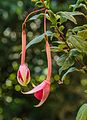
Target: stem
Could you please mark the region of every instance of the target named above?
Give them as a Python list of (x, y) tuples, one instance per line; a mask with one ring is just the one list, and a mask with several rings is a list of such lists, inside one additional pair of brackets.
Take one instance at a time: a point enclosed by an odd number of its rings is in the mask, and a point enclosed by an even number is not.
[(44, 20), (44, 33), (46, 37), (46, 11), (45, 9)]
[(46, 34), (46, 14), (47, 10), (45, 10), (44, 21), (44, 32), (46, 44), (46, 49), (47, 57), (48, 65), (48, 69), (47, 80), (50, 81), (51, 74), (52, 68), (51, 53), (50, 46), (48, 40), (48, 36)]
[(24, 64), (25, 60), (26, 46), (26, 25), (27, 19), (28, 19), (30, 15), (37, 13), (40, 11), (46, 10), (44, 9), (46, 8), (42, 8), (38, 10), (36, 10), (34, 11), (27, 15), (27, 16), (24, 21), (22, 25), (22, 51), (21, 60), (21, 64)]
[(45, 10), (45, 8), (40, 8), (42, 9), (36, 10), (28, 14), (25, 19), (23, 23), (24, 24), (26, 24), (27, 20), (29, 17), (30, 16), (33, 14), (37, 13), (41, 11)]
[(44, 2), (44, 0), (41, 0), (42, 4), (43, 2), (44, 8), (46, 8), (46, 6)]
[(52, 68), (52, 64), (51, 55), (50, 46), (48, 42), (48, 40), (46, 40), (46, 49), (47, 57), (48, 65), (48, 69), (47, 80), (50, 81), (51, 74)]
[[(75, 59), (80, 66), (82, 67), (86, 66), (84, 64), (80, 62), (80, 60), (76, 57)], [(84, 71), (79, 71), (85, 73), (87, 74), (87, 70), (82, 70)]]
[(26, 47), (26, 25), (23, 24), (22, 29), (22, 51), (21, 60), (21, 64), (24, 64), (25, 60)]
[(70, 51), (70, 48), (66, 41), (65, 40), (65, 39), (63, 35), (58, 28), (57, 26), (56, 30), (57, 28), (58, 33), (60, 33), (60, 37), (61, 36), (63, 41), (64, 41)]
[(83, 74), (87, 74), (87, 71), (79, 69), (77, 71)]
[(43, 4), (44, 2), (44, 0), (40, 0), (42, 1)]

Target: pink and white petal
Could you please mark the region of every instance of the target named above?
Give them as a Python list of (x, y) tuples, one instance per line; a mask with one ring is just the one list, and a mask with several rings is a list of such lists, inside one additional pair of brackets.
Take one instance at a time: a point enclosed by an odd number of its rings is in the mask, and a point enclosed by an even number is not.
[(32, 94), (37, 92), (41, 90), (46, 86), (47, 82), (46, 80), (42, 82), (42, 83), (35, 87), (31, 90), (27, 92), (21, 92), (24, 94)]
[(37, 105), (34, 106), (36, 107), (40, 107), (46, 100), (49, 95), (50, 91), (50, 84), (47, 84), (44, 89), (43, 91), (43, 95), (41, 100), (39, 104)]

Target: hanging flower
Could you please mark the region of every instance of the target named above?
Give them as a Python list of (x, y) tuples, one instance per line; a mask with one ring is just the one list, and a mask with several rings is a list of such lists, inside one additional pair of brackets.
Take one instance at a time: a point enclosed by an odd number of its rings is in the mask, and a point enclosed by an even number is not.
[(51, 70), (51, 65), (52, 67), (51, 62), (51, 58), (50, 47), (48, 41), (46, 41), (46, 51), (47, 55), (48, 67), (48, 72), (46, 80), (45, 80), (40, 84), (37, 86), (36, 86), (31, 90), (27, 92), (21, 92), (24, 94), (34, 94), (35, 97), (39, 100), (40, 100), (40, 102), (37, 106), (36, 104), (35, 107), (38, 107), (42, 105), (46, 100), (50, 92), (50, 84)]
[(35, 87), (31, 90), (27, 92), (24, 93), (23, 91), (23, 94), (34, 94), (35, 98), (38, 98), (36, 99), (40, 100), (40, 102), (37, 106), (36, 104), (35, 107), (38, 107), (42, 105), (46, 100), (50, 92), (50, 82), (48, 80), (44, 80), (42, 83)]
[(26, 47), (26, 31), (25, 30), (26, 26), (24, 25), (23, 24), (22, 33), (22, 53), (21, 60), (21, 64), (17, 73), (17, 79), (20, 85), (21, 84), (23, 86), (25, 86), (29, 83), (30, 79), (30, 71), (26, 65), (25, 63), (25, 59)]

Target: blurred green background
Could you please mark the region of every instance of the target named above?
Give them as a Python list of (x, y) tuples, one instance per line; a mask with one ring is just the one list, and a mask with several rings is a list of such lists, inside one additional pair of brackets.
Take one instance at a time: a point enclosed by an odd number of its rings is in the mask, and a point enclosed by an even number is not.
[[(24, 95), (20, 92), (21, 88), (19, 84), (17, 83), (16, 74), (20, 64), (21, 41), (21, 26), (24, 19), (26, 15), (34, 9), (34, 4), (29, 0), (0, 0), (0, 120), (75, 120), (76, 115), (78, 110), (81, 105), (87, 101), (87, 96), (84, 92), (87, 88), (87, 82), (86, 75), (80, 74), (75, 72), (69, 75), (66, 79), (63, 85), (58, 85), (59, 76), (58, 75), (58, 67), (55, 61), (55, 57), (59, 54), (52, 54), (53, 64), (53, 71), (51, 80), (52, 84), (51, 89), (51, 93), (44, 105), (39, 108), (35, 108), (32, 106), (36, 104), (40, 101), (38, 101), (32, 96), (34, 95)], [(43, 42), (33, 46), (27, 50), (26, 61), (31, 71), (31, 75), (32, 79), (31, 80), (37, 83), (39, 83), (44, 80), (45, 76), (47, 72), (47, 65), (45, 52), (42, 52), (45, 46), (44, 47), (44, 42)], [(39, 20), (32, 21), (27, 27), (27, 43), (31, 40), (36, 36), (42, 33), (43, 33), (43, 20)], [(68, 10), (69, 4), (73, 4), (77, 1), (75, 0), (52, 0), (51, 3), (51, 9), (55, 12), (56, 12), (60, 10)], [(49, 25), (48, 28), (49, 30)]]

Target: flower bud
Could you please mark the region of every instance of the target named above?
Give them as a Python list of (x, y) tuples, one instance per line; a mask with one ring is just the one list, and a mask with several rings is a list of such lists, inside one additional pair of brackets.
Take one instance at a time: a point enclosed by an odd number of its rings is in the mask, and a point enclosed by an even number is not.
[(22, 64), (22, 66), (21, 64), (17, 73), (17, 79), (20, 85), (25, 86), (30, 82), (30, 71), (26, 65), (24, 64)]

